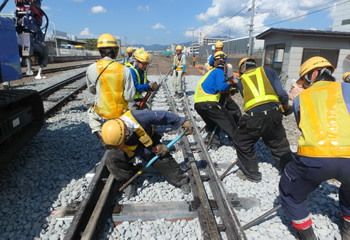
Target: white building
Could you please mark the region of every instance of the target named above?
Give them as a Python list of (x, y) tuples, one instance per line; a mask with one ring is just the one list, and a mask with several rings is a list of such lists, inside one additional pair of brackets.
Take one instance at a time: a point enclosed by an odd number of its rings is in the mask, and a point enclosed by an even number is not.
[(350, 13), (349, 15), (350, 9), (350, 1), (345, 2), (343, 1), (338, 1), (336, 7), (335, 6), (334, 18), (333, 22), (332, 31), (337, 31), (350, 32)]

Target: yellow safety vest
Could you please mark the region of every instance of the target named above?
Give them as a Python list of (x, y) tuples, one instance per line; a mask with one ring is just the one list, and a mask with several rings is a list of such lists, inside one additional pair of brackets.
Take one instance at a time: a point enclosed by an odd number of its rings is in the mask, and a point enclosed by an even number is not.
[(249, 110), (254, 107), (258, 106), (265, 103), (274, 102), (279, 102), (279, 99), (272, 86), (264, 71), (263, 66), (255, 69), (250, 70), (244, 73), (240, 78), (242, 82), (243, 88), (244, 104), (245, 102), (244, 108), (245, 112)]
[[(97, 69), (97, 73), (101, 76), (98, 78), (100, 89), (100, 98), (98, 104), (94, 103), (94, 109), (97, 114), (102, 117), (107, 119), (119, 117), (124, 111), (128, 109), (128, 102), (124, 99), (123, 95), (124, 91), (124, 68), (122, 64), (116, 62), (110, 63), (112, 61), (102, 59), (96, 63)], [(105, 67), (110, 64), (107, 68)], [(100, 74), (103, 71), (101, 75)]]
[[(127, 65), (130, 69), (132, 69), (136, 72), (138, 84), (140, 85), (142, 84), (146, 84), (147, 82), (147, 78), (146, 71), (144, 71), (144, 78), (142, 83), (141, 80), (140, 75), (137, 69), (132, 66), (131, 65), (130, 63), (130, 67)], [(142, 96), (142, 92), (136, 92), (135, 95), (134, 99), (140, 99), (144, 96)]]
[[(127, 119), (126, 118), (136, 123), (138, 127), (137, 128), (135, 132), (139, 137), (139, 141), (146, 147), (148, 147), (152, 146), (153, 142), (151, 138), (138, 122), (133, 116), (130, 110), (127, 110), (120, 118), (123, 120)], [(135, 153), (136, 148), (138, 147), (138, 144), (134, 145), (124, 145), (122, 149), (128, 156), (128, 157), (132, 157)], [(154, 130), (153, 125), (152, 127), (152, 136), (154, 132)]]
[(300, 109), (300, 120), (299, 127), (302, 131), (302, 134), (299, 139), (298, 144), (298, 154), (303, 156), (335, 158), (350, 158), (350, 130), (349, 128), (350, 116), (347, 110), (344, 100), (340, 82), (335, 82), (322, 81), (314, 83), (311, 87), (304, 91), (299, 95)]
[(128, 58), (129, 57), (124, 57), (123, 62), (124, 67), (125, 66), (129, 63)]
[(219, 102), (219, 101), (221, 94), (220, 92), (219, 92), (215, 94), (209, 94), (204, 91), (202, 87), (202, 83), (205, 81), (208, 76), (215, 68), (206, 73), (201, 79), (198, 84), (194, 95), (194, 99), (195, 103), (204, 102)]
[(178, 57), (176, 54), (174, 57), (174, 63), (177, 62), (176, 66), (175, 71), (183, 70), (183, 68), (179, 68), (180, 60), (178, 59), (177, 60), (176, 62), (176, 57), (177, 59)]

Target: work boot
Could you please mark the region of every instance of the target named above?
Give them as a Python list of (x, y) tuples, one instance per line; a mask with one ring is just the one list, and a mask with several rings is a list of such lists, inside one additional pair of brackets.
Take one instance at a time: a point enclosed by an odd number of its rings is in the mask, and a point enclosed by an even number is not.
[(317, 238), (313, 230), (312, 226), (309, 227), (305, 229), (296, 229), (296, 238), (299, 240), (317, 240)]
[(236, 173), (237, 177), (241, 179), (242, 180), (246, 180), (257, 183), (261, 181), (261, 179), (254, 179), (249, 177), (242, 172), (244, 171), (238, 170)]
[(191, 188), (189, 184), (190, 183), (186, 183), (182, 185), (181, 186), (180, 188), (183, 193), (183, 194), (187, 195), (191, 192)]
[(132, 183), (128, 185), (124, 190), (125, 197), (129, 199), (136, 196), (137, 193), (135, 183)]
[(341, 232), (342, 236), (342, 240), (350, 240), (350, 222), (344, 219), (343, 218), (343, 223)]

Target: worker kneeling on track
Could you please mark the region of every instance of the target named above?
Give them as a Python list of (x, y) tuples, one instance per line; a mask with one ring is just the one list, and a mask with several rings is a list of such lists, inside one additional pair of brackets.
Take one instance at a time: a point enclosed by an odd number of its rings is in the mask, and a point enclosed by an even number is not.
[(262, 177), (258, 167), (258, 160), (254, 144), (261, 138), (270, 150), (278, 166), (280, 166), (281, 157), (285, 155), (290, 155), (291, 152), (289, 143), (286, 137), (286, 133), (282, 123), (282, 113), (280, 109), (280, 103), (283, 107), (284, 115), (288, 115), (292, 113), (292, 108), (288, 103), (288, 95), (283, 89), (277, 74), (274, 70), (263, 67), (257, 67), (257, 63), (255, 59), (249, 58), (243, 58), (238, 65), (240, 76), (240, 80), (237, 85), (243, 97), (245, 114), (240, 119), (238, 129), (234, 135), (234, 143), (241, 169), (236, 174), (242, 179), (257, 182), (261, 181)]
[(298, 152), (292, 155), (294, 159), (286, 165), (285, 170), (281, 177), (279, 186), (282, 203), (291, 219), (292, 223), (295, 228), (298, 239), (316, 240), (317, 239), (313, 231), (311, 217), (307, 209), (307, 196), (323, 182), (330, 179), (337, 179), (341, 184), (339, 190), (339, 204), (343, 215), (342, 240), (350, 240), (350, 129), (348, 125), (350, 121), (350, 85), (346, 83), (336, 82), (332, 75), (334, 68), (328, 60), (322, 57), (312, 57), (302, 64), (299, 71), (300, 78), (308, 83), (308, 88), (295, 98), (293, 104), (294, 114), (298, 125), (302, 133), (299, 139), (298, 146)]
[(119, 48), (116, 40), (111, 34), (102, 34), (97, 41), (97, 47), (101, 55), (102, 59), (88, 67), (86, 74), (86, 80), (89, 92), (95, 95), (94, 104), (88, 109), (89, 123), (91, 129), (101, 142), (103, 146), (104, 144), (101, 137), (101, 130), (102, 122), (106, 121), (106, 120), (118, 117), (128, 109), (128, 101), (133, 100), (135, 93), (135, 88), (130, 70), (130, 69), (115, 61), (115, 59), (118, 54)]
[[(190, 121), (171, 113), (164, 111), (135, 110), (133, 111), (129, 110), (118, 118), (106, 122), (102, 127), (102, 137), (104, 142), (111, 148), (108, 152), (106, 163), (108, 169), (117, 181), (128, 181), (139, 169), (133, 165), (133, 157), (140, 157), (147, 161), (156, 155), (160, 155), (160, 158), (154, 162), (152, 166), (164, 176), (166, 180), (175, 186), (180, 188), (186, 194), (190, 193), (189, 179), (182, 171), (179, 165), (171, 155), (166, 145), (160, 143), (160, 137), (154, 130), (152, 124), (157, 125), (173, 125), (174, 128), (185, 127), (185, 135), (192, 134), (193, 128)], [(130, 198), (136, 194), (135, 185), (131, 183), (125, 190), (126, 195)]]
[[(133, 66), (129, 64), (125, 65), (129, 67), (131, 72), (134, 83), (136, 89), (136, 93), (134, 98), (134, 102), (129, 103), (129, 108), (135, 110), (140, 106), (136, 104), (141, 102), (143, 98), (142, 93), (144, 91), (155, 91), (159, 89), (159, 85), (155, 82), (151, 82), (147, 79), (147, 75), (146, 70), (150, 60), (149, 54), (144, 50), (142, 49), (137, 49), (134, 54), (135, 62)], [(146, 104), (144, 104), (145, 107), (148, 108)]]
[(226, 82), (224, 69), (225, 65), (226, 55), (221, 51), (215, 53), (214, 62), (215, 60), (215, 68), (206, 73), (198, 83), (194, 96), (195, 103), (194, 108), (206, 124), (205, 128), (209, 136), (213, 131), (216, 128), (215, 134), (212, 141), (211, 148), (215, 150), (220, 146), (220, 128), (227, 134), (229, 139), (233, 142), (233, 134), (237, 127), (234, 119), (225, 107), (219, 103), (221, 96), (221, 92), (229, 90), (230, 86), (235, 85), (232, 78)]

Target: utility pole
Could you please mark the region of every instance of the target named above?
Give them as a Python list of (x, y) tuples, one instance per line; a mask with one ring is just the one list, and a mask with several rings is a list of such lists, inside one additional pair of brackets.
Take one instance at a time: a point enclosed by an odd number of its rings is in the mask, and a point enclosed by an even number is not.
[(249, 34), (249, 41), (248, 56), (251, 56), (253, 51), (253, 29), (254, 23), (255, 7), (255, 0), (252, 0), (251, 15), (250, 23)]
[(194, 29), (192, 29), (192, 56), (194, 56), (194, 44), (193, 46), (194, 42)]
[(229, 28), (229, 36), (228, 34), (229, 39), (228, 42), (229, 40), (228, 45), (227, 56), (230, 52), (230, 34), (231, 28)]

